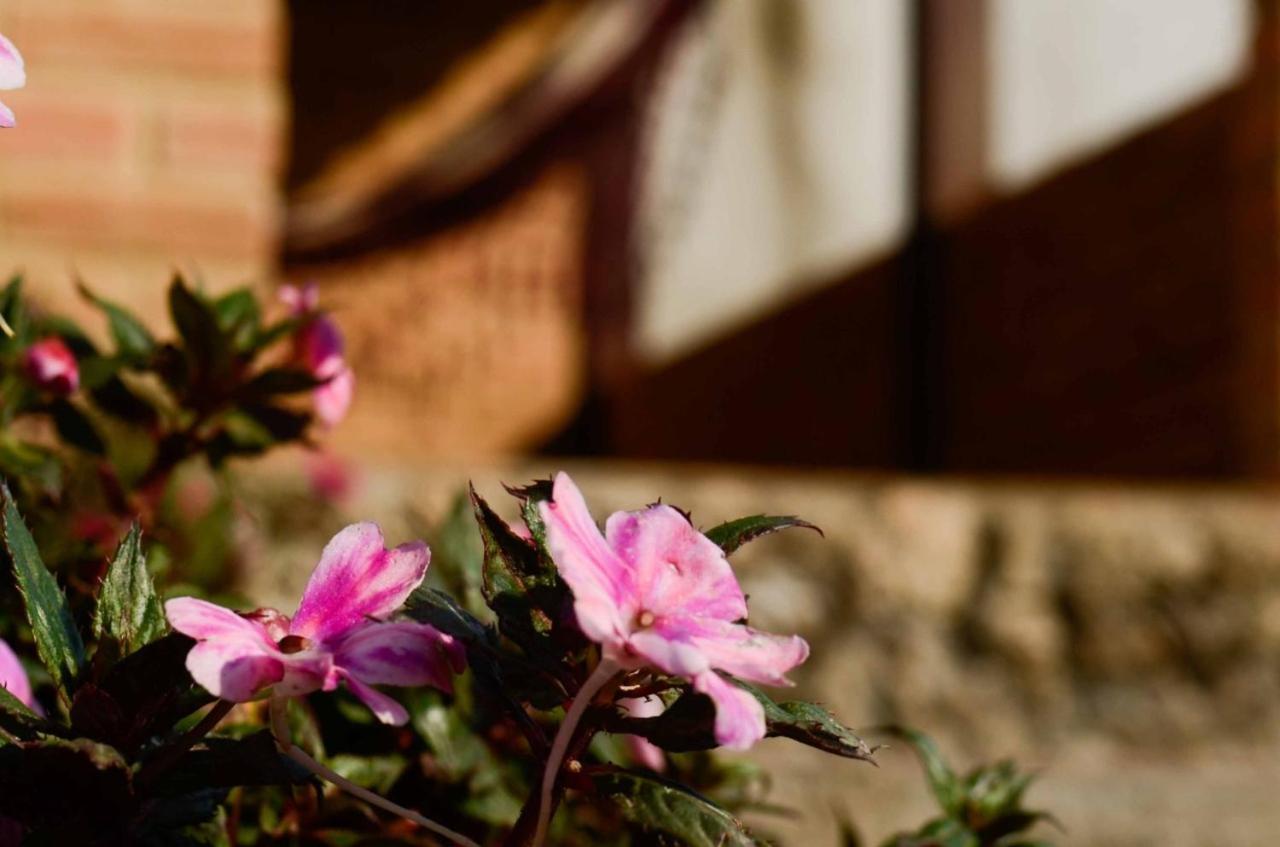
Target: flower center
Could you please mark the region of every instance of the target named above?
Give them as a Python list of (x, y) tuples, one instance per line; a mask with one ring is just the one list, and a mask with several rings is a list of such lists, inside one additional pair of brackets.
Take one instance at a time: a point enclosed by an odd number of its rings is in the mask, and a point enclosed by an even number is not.
[(294, 654), (310, 648), (311, 644), (310, 640), (304, 637), (296, 635), (288, 635), (279, 640), (278, 645), (281, 651), (286, 654)]
[(639, 627), (643, 629), (651, 627), (656, 622), (656, 617), (651, 611), (645, 610), (639, 613), (636, 619), (636, 622)]

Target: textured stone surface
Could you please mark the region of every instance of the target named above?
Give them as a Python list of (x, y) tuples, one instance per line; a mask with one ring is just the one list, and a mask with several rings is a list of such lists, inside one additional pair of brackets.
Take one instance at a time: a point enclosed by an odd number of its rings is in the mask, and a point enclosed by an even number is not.
[[(902, 721), (935, 734), (958, 768), (1010, 754), (1043, 774), (1029, 799), (1058, 813), (1069, 832), (1060, 842), (1105, 845), (1270, 845), (1280, 828), (1280, 809), (1271, 798), (1280, 773), (1280, 495), (1273, 491), (1059, 486), (784, 473), (776, 471), (571, 465), (597, 515), (662, 499), (689, 510), (702, 527), (754, 512), (797, 513), (821, 525), (826, 535), (791, 530), (753, 542), (734, 555), (758, 626), (802, 633), (813, 645), (813, 658), (798, 676), (802, 694), (821, 700), (857, 728)], [(308, 509), (298, 481), (282, 474), (248, 485), (257, 507), (252, 532), (277, 566), (249, 568), (245, 587), (258, 598), (289, 605), (326, 535), (354, 517), (378, 519), (393, 540), (413, 534), (442, 514), (467, 477), (459, 468), (366, 470), (358, 496), (341, 509)], [(751, 754), (776, 769), (774, 801), (799, 810), (796, 819), (760, 819), (792, 845), (836, 845), (837, 814), (853, 819), (872, 843), (892, 830), (918, 825), (929, 810), (927, 791), (906, 749), (885, 750), (879, 768), (829, 758), (787, 742), (769, 741)], [(472, 472), (480, 491), (500, 503), (500, 480), (521, 481), (550, 473), (556, 462)], [(271, 548), (271, 537), (290, 538), (289, 549)]]

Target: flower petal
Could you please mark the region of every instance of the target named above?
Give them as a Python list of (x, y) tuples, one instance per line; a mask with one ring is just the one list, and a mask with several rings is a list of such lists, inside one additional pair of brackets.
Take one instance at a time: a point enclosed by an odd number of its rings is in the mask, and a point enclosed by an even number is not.
[(354, 372), (340, 359), (333, 359), (337, 366), (331, 373), (316, 372), (318, 378), (327, 378), (327, 382), (316, 387), (313, 392), (313, 402), (317, 417), (325, 426), (334, 427), (344, 419), (352, 402), (354, 391)]
[(540, 504), (540, 511), (546, 527), (547, 545), (559, 571), (574, 595), (574, 608), (579, 627), (592, 640), (605, 644), (621, 645), (637, 606), (628, 566), (609, 546), (592, 519), (580, 491), (567, 474), (561, 472), (555, 477), (552, 501)]
[(4, 36), (0, 34), (0, 89), (14, 89), (23, 87), (26, 82), (24, 60), (14, 44)]
[(299, 357), (305, 366), (318, 376), (328, 375), (321, 372), (327, 363), (334, 360), (342, 361), (345, 346), (342, 334), (336, 323), (326, 315), (320, 314), (311, 319), (299, 332), (295, 341)]
[(314, 283), (308, 283), (302, 286), (282, 285), (278, 292), (278, 298), (295, 316), (302, 315), (315, 311), (318, 307), (319, 299), (318, 286)]
[[(710, 669), (711, 664), (694, 643), (679, 632), (670, 632), (656, 626), (632, 634), (628, 640), (629, 653), (637, 654), (649, 663), (668, 673), (689, 678)], [(630, 665), (624, 658), (621, 664)], [(618, 659), (611, 655), (611, 659)]]
[(659, 504), (640, 511), (614, 513), (606, 523), (606, 535), (610, 547), (630, 565), (641, 607), (658, 615), (678, 614), (704, 616), (730, 621), (743, 619), (748, 615), (745, 598), (729, 563), (718, 546), (695, 529), (684, 515), (670, 506)]
[(370, 623), (346, 636), (334, 647), (335, 663), (346, 675), (371, 684), (389, 684), (407, 687), (429, 685), (447, 692), (452, 692), (452, 672), (461, 647), (454, 639), (425, 624), (405, 621), (386, 623)]
[(809, 653), (808, 643), (798, 636), (779, 636), (759, 631), (744, 625), (709, 619), (687, 619), (660, 622), (658, 628), (672, 637), (684, 637), (705, 657), (711, 666), (746, 680), (774, 686), (792, 685), (785, 674), (806, 660)]
[(16, 126), (16, 121), (15, 116), (12, 110), (2, 102), (0, 102), (0, 128), (12, 128)]
[(369, 618), (384, 617), (399, 608), (407, 597), (423, 581), (430, 559), (430, 551), (423, 542), (411, 542), (390, 550), (386, 549), (381, 531), (376, 524), (367, 522), (348, 526), (337, 534), (325, 547), (320, 562), (310, 579), (290, 628), (290, 633), (321, 641), (337, 638)]
[(261, 624), (243, 617), (228, 609), (206, 601), (190, 597), (181, 597), (166, 601), (164, 608), (169, 622), (175, 630), (196, 639), (218, 639), (232, 641), (242, 641), (248, 644), (259, 644), (273, 650), (275, 645)]
[(403, 725), (408, 721), (409, 715), (402, 705), (392, 698), (364, 684), (350, 675), (345, 675), (345, 681), (350, 690), (367, 706), (382, 723), (393, 725)]
[(18, 657), (4, 640), (0, 638), (0, 687), (5, 689), (20, 702), (29, 707), (38, 710), (38, 706), (34, 698), (29, 679)]
[[(640, 765), (659, 772), (665, 769), (666, 758), (663, 750), (646, 739), (635, 735), (626, 735), (625, 741), (632, 758)], [(616, 701), (616, 705), (624, 710), (632, 717), (641, 718), (656, 717), (665, 710), (665, 704), (656, 694), (644, 697), (636, 698), (623, 698)]]
[(317, 691), (332, 691), (338, 686), (340, 676), (331, 653), (321, 650), (311, 650), (293, 654), (282, 655), (280, 659), (283, 667), (283, 676), (273, 687), (273, 693), (288, 697), (299, 696)]
[(188, 654), (185, 665), (195, 681), (216, 697), (235, 702), (245, 702), (253, 699), (258, 691), (281, 680), (284, 675), (284, 663), (265, 649), (256, 649), (245, 641), (216, 639), (198, 643)]
[(714, 735), (720, 745), (732, 750), (745, 750), (764, 737), (766, 729), (763, 707), (751, 694), (729, 682), (713, 671), (706, 671), (693, 679), (694, 689), (712, 698), (716, 708)]

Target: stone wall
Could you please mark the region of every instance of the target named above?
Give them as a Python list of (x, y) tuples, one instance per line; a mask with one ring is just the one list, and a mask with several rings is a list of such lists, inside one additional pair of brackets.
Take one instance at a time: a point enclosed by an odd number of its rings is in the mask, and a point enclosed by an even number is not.
[[(798, 513), (822, 526), (826, 538), (798, 529), (756, 541), (734, 555), (758, 627), (804, 634), (814, 655), (798, 678), (803, 694), (822, 700), (855, 727), (902, 721), (934, 734), (959, 768), (1009, 754), (1043, 773), (1029, 800), (1057, 812), (1069, 832), (1058, 843), (1110, 845), (1270, 845), (1280, 828), (1280, 810), (1272, 798), (1280, 773), (1280, 492), (1263, 490), (1080, 485), (866, 477), (702, 468), (570, 465), (598, 516), (662, 499), (690, 510), (700, 526), (755, 512)], [(774, 800), (801, 812), (795, 820), (759, 819), (794, 845), (836, 846), (835, 809), (855, 820), (869, 841), (922, 822), (930, 803), (915, 763), (904, 749), (884, 750), (879, 769), (826, 757), (783, 741), (768, 741), (751, 754), (777, 769)], [(250, 568), (245, 587), (258, 599), (291, 603), (327, 534), (354, 517), (378, 519), (396, 540), (443, 512), (467, 477), (459, 468), (364, 472), (360, 492), (344, 508), (321, 513), (296, 508), (301, 489), (283, 493), (281, 477), (251, 485), (257, 538), (289, 538), (270, 568)], [(555, 462), (471, 473), (482, 493), (497, 503), (505, 499), (498, 480), (521, 481), (548, 474)]]

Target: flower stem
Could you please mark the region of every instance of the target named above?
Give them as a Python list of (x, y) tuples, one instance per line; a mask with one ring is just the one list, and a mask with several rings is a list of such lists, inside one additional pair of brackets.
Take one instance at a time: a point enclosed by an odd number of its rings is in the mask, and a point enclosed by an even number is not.
[(553, 810), (552, 796), (555, 782), (572, 738), (583, 715), (596, 696), (616, 675), (620, 669), (619, 665), (607, 659), (602, 659), (596, 668), (580, 688), (566, 713), (553, 742), (544, 770), (541, 782), (539, 811), (532, 847), (543, 847)]
[(136, 781), (143, 784), (150, 783), (159, 775), (171, 767), (230, 713), (235, 703), (219, 699), (214, 705), (196, 725), (171, 745), (163, 749), (142, 767), (136, 777)]
[(412, 822), (463, 847), (481, 847), (478, 843), (433, 821), (410, 809), (401, 806), (379, 795), (352, 782), (316, 760), (292, 743), (287, 717), (287, 698), (273, 697), (270, 702), (270, 712), (272, 732), (283, 753), (298, 764), (340, 789), (368, 803)]

